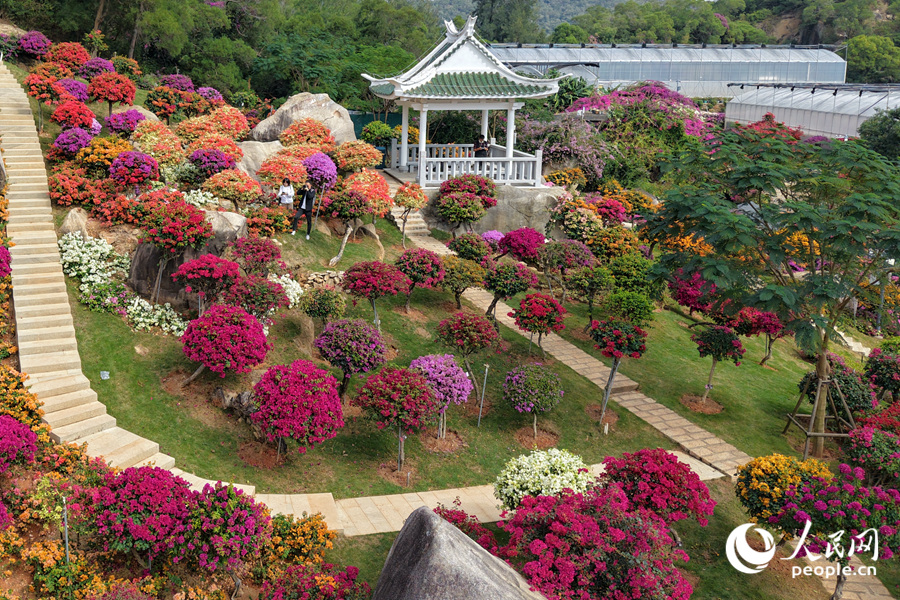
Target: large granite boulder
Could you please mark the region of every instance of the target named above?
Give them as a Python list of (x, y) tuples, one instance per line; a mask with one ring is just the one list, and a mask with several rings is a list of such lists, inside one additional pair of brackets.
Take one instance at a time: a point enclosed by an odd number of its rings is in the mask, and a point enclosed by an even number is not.
[(338, 144), (348, 141), (355, 141), (356, 137), (353, 124), (348, 112), (345, 108), (331, 100), (327, 94), (313, 94), (305, 92), (291, 97), (273, 114), (258, 124), (251, 132), (252, 140), (267, 142), (277, 140), (281, 132), (295, 121), (304, 118), (312, 118), (322, 122), (330, 129)]
[[(188, 307), (188, 298), (182, 287), (178, 284), (172, 281), (172, 276), (179, 266), (204, 254), (221, 255), (230, 242), (247, 235), (247, 226), (246, 217), (235, 213), (212, 211), (205, 211), (207, 221), (211, 223), (214, 234), (203, 248), (196, 250), (189, 250), (174, 260), (169, 260), (163, 272), (160, 287), (159, 304), (168, 302), (180, 309)], [(151, 296), (157, 277), (161, 254), (157, 247), (148, 243), (140, 243), (136, 249), (132, 259), (128, 282), (134, 291), (147, 299)]]
[[(485, 215), (473, 225), (474, 232), (481, 233), (491, 230), (506, 232), (523, 227), (529, 227), (543, 232), (549, 220), (549, 210), (555, 206), (560, 196), (566, 191), (560, 186), (546, 187), (522, 187), (507, 185), (498, 185), (496, 194), (497, 205), (487, 210)], [(426, 190), (430, 203), (420, 212), (429, 227), (451, 232), (451, 226), (436, 213), (435, 204), (438, 194), (438, 189)]]
[(83, 209), (79, 207), (74, 207), (68, 212), (61, 225), (59, 231), (60, 237), (70, 233), (75, 232), (79, 232), (82, 238), (86, 240), (90, 237), (88, 231), (88, 213)]
[(378, 581), (373, 600), (544, 600), (542, 595), (529, 589), (529, 584), (505, 562), (493, 556), (472, 540), (426, 507), (420, 507), (409, 516), (393, 544)]
[(142, 106), (138, 105), (118, 105), (113, 107), (113, 113), (119, 113), (131, 110), (135, 110), (144, 116), (147, 120), (154, 121), (160, 121), (159, 117), (155, 114)]
[(277, 140), (269, 142), (249, 141), (241, 142), (237, 144), (243, 152), (243, 159), (237, 164), (237, 168), (249, 175), (258, 181), (256, 174), (263, 162), (283, 148), (281, 142)]

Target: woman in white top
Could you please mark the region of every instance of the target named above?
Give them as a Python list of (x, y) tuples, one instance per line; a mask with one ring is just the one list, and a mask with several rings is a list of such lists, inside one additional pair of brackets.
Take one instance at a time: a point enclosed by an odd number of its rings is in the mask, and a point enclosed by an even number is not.
[(280, 205), (291, 210), (293, 209), (295, 193), (290, 181), (288, 178), (284, 178), (280, 187), (277, 195)]

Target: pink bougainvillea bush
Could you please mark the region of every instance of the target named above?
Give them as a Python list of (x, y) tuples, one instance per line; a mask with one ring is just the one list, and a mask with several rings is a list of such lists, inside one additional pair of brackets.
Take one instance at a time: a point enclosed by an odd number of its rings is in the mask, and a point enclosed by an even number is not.
[(565, 328), (564, 317), (567, 311), (554, 297), (538, 293), (526, 295), (521, 301), (518, 308), (508, 314), (508, 316), (514, 317), (517, 327), (525, 332), (538, 334), (538, 345), (541, 346), (541, 340), (543, 336), (551, 332), (559, 331)]
[(188, 293), (197, 293), (201, 301), (200, 315), (203, 313), (202, 307), (204, 303), (213, 303), (224, 290), (228, 288), (240, 275), (239, 266), (236, 262), (224, 259), (212, 254), (204, 254), (197, 258), (183, 263), (172, 276), (173, 280), (183, 285)]
[(245, 277), (238, 278), (224, 294), (224, 301), (233, 306), (239, 306), (264, 324), (270, 324), (269, 318), (272, 313), (280, 308), (287, 307), (290, 303), (282, 285), (265, 277), (251, 274)]
[(708, 488), (691, 469), (674, 455), (661, 449), (643, 449), (633, 453), (623, 453), (621, 458), (608, 456), (604, 460), (605, 469), (599, 481), (615, 484), (623, 489), (634, 508), (642, 508), (653, 512), (669, 525), (675, 522), (690, 518), (696, 519), (701, 526), (707, 526), (707, 517), (712, 515), (716, 504), (710, 497)]
[(185, 356), (224, 377), (227, 372), (246, 373), (263, 361), (271, 346), (265, 336), (262, 324), (255, 318), (239, 307), (220, 305), (214, 305), (200, 317), (190, 322), (181, 339)]
[[(494, 345), (499, 339), (499, 335), (489, 320), (483, 315), (466, 312), (458, 312), (438, 324), (437, 337), (440, 342), (453, 350), (462, 357), (468, 373), (473, 373), (470, 361), (471, 356)], [(477, 396), (479, 392), (477, 381), (473, 377), (472, 381)]]
[(438, 428), (438, 437), (442, 438), (446, 436), (446, 412), (451, 404), (459, 405), (467, 401), (474, 388), (471, 381), (464, 370), (459, 366), (453, 355), (431, 355), (421, 356), (411, 361), (410, 368), (421, 373), (426, 379), (440, 405), (440, 420)]
[(510, 535), (509, 543), (498, 552), (502, 556), (509, 556), (531, 585), (549, 598), (628, 600), (689, 600), (693, 589), (675, 566), (675, 562), (688, 560), (686, 553), (676, 548), (665, 523), (652, 512), (631, 506), (624, 492), (616, 485), (593, 488), (583, 493), (574, 493), (567, 489), (557, 496), (526, 496), (511, 518), (498, 525)]
[(674, 300), (680, 305), (689, 309), (691, 315), (694, 311), (703, 312), (708, 312), (712, 306), (716, 288), (715, 284), (705, 281), (699, 272), (694, 272), (689, 275), (679, 269), (667, 284)]
[(252, 237), (242, 237), (231, 243), (230, 247), (236, 261), (248, 274), (267, 275), (277, 267), (281, 265), (281, 250), (275, 242), (268, 238)]
[(343, 396), (352, 374), (368, 372), (384, 364), (386, 357), (386, 347), (380, 332), (360, 319), (353, 320), (341, 319), (326, 324), (321, 335), (317, 337), (314, 343), (324, 359), (343, 373), (339, 394)]
[(473, 261), (484, 266), (486, 257), (488, 258), (492, 250), (488, 242), (480, 235), (473, 233), (467, 233), (450, 240), (447, 244), (448, 248), (454, 252), (462, 259)]
[(869, 426), (863, 426), (850, 431), (848, 442), (844, 448), (847, 458), (852, 465), (862, 467), (866, 473), (868, 483), (889, 487), (895, 487), (900, 479), (900, 435)]
[(29, 426), (8, 415), (0, 415), (0, 475), (6, 473), (12, 465), (32, 463), (37, 450), (36, 443), (38, 438)]
[(138, 151), (126, 151), (119, 154), (112, 162), (109, 168), (110, 178), (123, 186), (138, 187), (150, 181), (159, 179), (159, 170), (157, 161), (151, 156)]
[(213, 234), (212, 226), (205, 218), (204, 211), (181, 200), (165, 204), (160, 204), (151, 211), (142, 224), (143, 236), (144, 240), (156, 246), (165, 254), (178, 255), (190, 248), (196, 249), (201, 247)]
[(371, 302), (375, 316), (375, 323), (379, 322), (375, 303), (378, 298), (400, 294), (408, 294), (412, 283), (409, 277), (395, 266), (377, 261), (355, 263), (344, 273), (342, 287), (353, 296), (367, 299)]
[(496, 186), (493, 181), (487, 178), (476, 175), (468, 174), (448, 179), (441, 184), (439, 192), (441, 196), (458, 193), (473, 194), (478, 200), (484, 209), (486, 209), (496, 206)]
[(372, 591), (366, 582), (357, 582), (358, 568), (349, 565), (344, 571), (329, 563), (304, 563), (290, 566), (279, 576), (265, 581), (260, 591), (259, 600), (287, 600), (291, 599), (314, 600), (369, 600)]
[(132, 467), (119, 472), (106, 473), (100, 486), (82, 491), (73, 510), (78, 520), (91, 534), (88, 539), (95, 541), (101, 550), (136, 554), (148, 563), (156, 558), (165, 556), (178, 563), (189, 549), (183, 541), (191, 535), (190, 515), (193, 502), (193, 497), (189, 484), (166, 469), (151, 467)]
[(533, 264), (538, 261), (539, 251), (545, 242), (545, 238), (543, 234), (529, 227), (524, 227), (509, 232), (502, 237), (498, 244), (498, 248), (502, 255), (509, 254), (521, 261)]
[(407, 294), (406, 311), (409, 312), (410, 300), (412, 290), (416, 287), (431, 289), (441, 283), (445, 273), (440, 256), (434, 252), (423, 248), (413, 248), (403, 252), (395, 262), (395, 266), (411, 280), (411, 285)]
[(745, 352), (740, 340), (731, 328), (717, 325), (705, 327), (701, 332), (691, 336), (692, 341), (696, 343), (700, 358), (712, 357), (712, 365), (709, 378), (701, 401), (706, 400), (713, 386), (713, 377), (717, 363), (726, 360), (732, 361), (736, 366), (740, 366), (742, 357)]
[(188, 558), (204, 571), (211, 573), (240, 573), (246, 564), (259, 559), (272, 537), (272, 527), (268, 509), (241, 490), (218, 481), (215, 485), (206, 484), (201, 492), (195, 493), (191, 504), (190, 531), (184, 544), (188, 549)]
[(279, 365), (269, 368), (253, 388), (253, 402), (257, 409), (251, 416), (251, 421), (259, 426), (268, 441), (277, 443), (280, 449), (282, 440), (291, 439), (297, 441), (297, 451), (302, 454), (308, 449), (336, 436), (344, 424), (340, 398), (334, 377), (307, 360), (298, 360), (288, 365)]
[(590, 334), (595, 343), (595, 348), (599, 349), (603, 356), (617, 360), (627, 357), (632, 358), (640, 358), (646, 350), (647, 332), (632, 323), (619, 320), (605, 320), (591, 322)]
[(433, 424), (437, 418), (440, 406), (425, 377), (417, 371), (393, 366), (386, 366), (377, 373), (370, 376), (351, 403), (362, 408), (379, 429), (395, 429), (398, 433), (400, 450), (397, 470), (402, 469), (404, 461), (404, 440), (406, 434)]
[(493, 532), (482, 525), (478, 518), (461, 509), (461, 502), (458, 496), (453, 503), (452, 508), (439, 503), (433, 511), (449, 523), (456, 527), (490, 553), (496, 556), (498, 553), (498, 544)]

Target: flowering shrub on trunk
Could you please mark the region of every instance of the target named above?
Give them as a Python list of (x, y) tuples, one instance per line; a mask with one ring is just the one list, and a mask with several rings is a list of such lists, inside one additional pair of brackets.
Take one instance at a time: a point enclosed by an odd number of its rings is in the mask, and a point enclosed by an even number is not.
[(353, 296), (367, 299), (371, 302), (375, 316), (375, 323), (379, 322), (375, 305), (376, 300), (382, 297), (409, 293), (412, 283), (409, 277), (395, 266), (376, 261), (357, 262), (345, 271), (342, 282), (343, 289)]
[(281, 232), (291, 231), (291, 220), (293, 215), (293, 211), (280, 207), (273, 208), (262, 206), (252, 206), (243, 211), (247, 218), (248, 229), (251, 237), (269, 237)]
[(477, 221), (486, 213), (480, 197), (474, 194), (462, 192), (453, 192), (455, 193), (441, 194), (438, 199), (436, 206), (439, 216), (455, 228), (468, 225)]
[(512, 555), (531, 586), (551, 598), (607, 598), (613, 600), (640, 598), (644, 600), (688, 600), (693, 589), (675, 566), (675, 561), (688, 559), (686, 553), (676, 548), (666, 526), (656, 515), (643, 509), (632, 509), (623, 491), (618, 486), (593, 487), (581, 494), (566, 490), (556, 496), (525, 497), (512, 518), (499, 526), (511, 535), (508, 544), (500, 550), (501, 555)]
[(845, 452), (850, 463), (865, 470), (867, 482), (871, 485), (877, 485), (895, 488), (900, 477), (900, 435), (865, 425), (850, 432)]
[(111, 61), (114, 67), (116, 72), (124, 75), (136, 82), (143, 74), (136, 60), (123, 56), (117, 55), (112, 57)]
[(888, 353), (879, 348), (875, 348), (870, 353), (865, 363), (864, 376), (876, 389), (882, 392), (890, 392), (895, 399), (900, 393), (900, 354), (894, 354)]
[(308, 175), (301, 159), (292, 156), (276, 154), (264, 161), (261, 165), (256, 174), (262, 184), (272, 186), (278, 186), (284, 178), (288, 178), (294, 186), (302, 186), (307, 180)]
[(536, 275), (523, 264), (519, 263), (514, 265), (504, 263), (495, 265), (487, 271), (484, 280), (484, 288), (494, 294), (493, 299), (486, 312), (487, 316), (492, 316), (499, 301), (508, 299), (531, 288), (537, 288), (539, 284)]
[(339, 144), (330, 154), (340, 172), (354, 172), (362, 169), (379, 165), (383, 159), (383, 153), (365, 141), (349, 141)]
[(330, 320), (342, 317), (346, 309), (346, 301), (342, 293), (333, 287), (311, 288), (302, 295), (297, 305), (301, 311), (311, 318), (317, 318), (321, 319), (326, 323)]
[(784, 492), (793, 486), (807, 485), (816, 477), (830, 478), (832, 476), (827, 464), (815, 459), (810, 459), (800, 462), (796, 458), (777, 454), (754, 458), (748, 463), (738, 467), (735, 488), (735, 494), (753, 522), (765, 523), (772, 516), (780, 513), (786, 500)]
[(195, 90), (194, 85), (190, 77), (182, 74), (167, 74), (160, 77), (160, 84), (167, 87), (181, 91), (192, 92)]
[(326, 195), (322, 203), (323, 212), (327, 215), (340, 220), (349, 228), (352, 221), (359, 219), (372, 212), (372, 206), (366, 197), (361, 193), (356, 191), (341, 189), (335, 189)]
[(328, 190), (334, 187), (337, 182), (337, 168), (332, 159), (322, 152), (317, 152), (303, 159), (302, 163), (307, 172), (307, 179), (313, 187), (319, 190)]
[(575, 240), (551, 241), (540, 247), (537, 261), (548, 280), (548, 285), (551, 278), (558, 283), (563, 292), (563, 300), (564, 302), (570, 285), (569, 276), (570, 270), (593, 266), (596, 260), (592, 252), (584, 243)]
[(372, 371), (386, 361), (386, 349), (381, 333), (360, 319), (353, 320), (341, 319), (326, 324), (321, 335), (315, 339), (314, 344), (324, 358), (333, 366), (340, 369), (343, 375), (339, 392), (342, 397), (353, 374)]
[(88, 92), (90, 96), (99, 101), (105, 101), (108, 105), (108, 115), (112, 115), (112, 106), (115, 102), (121, 105), (133, 105), (136, 89), (135, 84), (128, 77), (115, 73), (103, 73), (90, 80), (88, 87)]
[(716, 365), (720, 361), (731, 360), (736, 366), (740, 366), (742, 357), (745, 351), (738, 337), (731, 328), (722, 326), (710, 326), (704, 328), (700, 333), (692, 335), (691, 339), (696, 343), (701, 359), (708, 356), (712, 358), (712, 365), (709, 377), (702, 400), (706, 400), (712, 387), (712, 381)]
[(391, 366), (385, 366), (377, 373), (370, 376), (351, 403), (362, 408), (379, 429), (389, 428), (398, 430), (399, 450), (398, 470), (402, 468), (405, 459), (404, 448), (405, 434), (433, 424), (440, 409), (440, 404), (429, 386), (425, 377), (417, 371)]
[(158, 86), (149, 92), (145, 101), (146, 108), (155, 114), (159, 119), (163, 119), (167, 121), (178, 111), (181, 97), (178, 91), (166, 86)]
[(278, 309), (289, 306), (289, 300), (282, 286), (275, 282), (271, 281), (266, 277), (251, 274), (236, 280), (224, 295), (224, 301), (228, 304), (242, 308), (262, 323), (268, 323), (270, 315)]
[(62, 131), (57, 137), (52, 146), (61, 153), (62, 157), (70, 159), (74, 157), (81, 149), (87, 147), (90, 143), (94, 136), (88, 131), (82, 128), (74, 127)]
[(408, 313), (412, 290), (417, 287), (430, 289), (440, 284), (445, 274), (440, 256), (434, 252), (423, 248), (415, 248), (404, 251), (396, 260), (395, 266), (408, 277), (411, 283), (407, 295), (406, 309)]
[(146, 120), (139, 123), (131, 137), (132, 141), (139, 145), (142, 151), (154, 157), (161, 166), (173, 167), (184, 159), (184, 152), (180, 139), (163, 123)]
[(52, 43), (45, 35), (38, 31), (32, 30), (18, 38), (17, 45), (19, 53), (26, 55), (33, 58), (40, 59), (44, 57), (51, 49)]
[(234, 107), (225, 105), (218, 108), (209, 113), (209, 118), (213, 125), (213, 132), (227, 136), (234, 140), (241, 140), (245, 138), (249, 132), (250, 128), (247, 119), (240, 110)]
[(211, 104), (217, 106), (224, 104), (224, 99), (221, 93), (216, 89), (212, 87), (197, 87), (197, 93)]
[(493, 485), (494, 494), (505, 510), (514, 511), (520, 506), (525, 497), (556, 496), (566, 489), (578, 492), (585, 492), (590, 486), (594, 478), (581, 457), (566, 450), (552, 448), (544, 451), (538, 450), (510, 459), (499, 474)]
[(178, 255), (190, 248), (196, 249), (202, 247), (209, 238), (213, 236), (212, 226), (205, 220), (205, 212), (180, 200), (166, 204), (160, 204), (151, 211), (142, 225), (143, 239), (159, 248), (163, 254)]
[(373, 214), (377, 217), (384, 217), (393, 205), (393, 200), (390, 194), (390, 188), (383, 176), (375, 171), (365, 168), (360, 171), (346, 177), (343, 182), (344, 189), (362, 194), (367, 200)]
[(127, 151), (119, 154), (112, 162), (109, 169), (110, 178), (123, 185), (137, 187), (149, 181), (159, 179), (158, 163), (154, 158), (141, 152), (133, 151)]
[(323, 152), (329, 152), (334, 146), (335, 142), (335, 138), (331, 135), (331, 131), (320, 121), (310, 118), (303, 118), (294, 122), (281, 132), (279, 139), (285, 147), (297, 145), (309, 145), (316, 146), (320, 148), (324, 147)]
[(477, 175), (469, 174), (459, 175), (443, 181), (439, 190), (440, 196), (457, 193), (466, 193), (476, 195), (485, 210), (496, 205), (496, 186), (492, 180)]
[(466, 402), (474, 387), (466, 373), (457, 363), (453, 355), (431, 355), (421, 356), (410, 362), (410, 369), (419, 371), (425, 378), (440, 406), (439, 437), (444, 438), (446, 434), (446, 411), (451, 403), (457, 405)]
[(181, 339), (185, 356), (224, 377), (227, 372), (245, 373), (262, 362), (271, 346), (267, 340), (260, 322), (241, 308), (222, 305), (214, 305), (199, 318), (191, 321)]
[(135, 130), (140, 122), (146, 120), (145, 116), (137, 110), (132, 109), (122, 112), (114, 113), (105, 119), (105, 125), (111, 132), (124, 137), (130, 136)]
[(88, 101), (89, 97), (87, 90), (87, 84), (71, 78), (64, 78), (58, 80), (55, 85), (62, 90), (59, 94), (61, 98), (65, 98), (74, 101), (85, 103)]
[(51, 121), (58, 123), (62, 129), (77, 127), (88, 129), (90, 128), (95, 118), (94, 114), (84, 103), (73, 100), (69, 100), (58, 105), (51, 117)]
[(503, 236), (499, 242), (498, 249), (503, 255), (510, 254), (515, 258), (521, 261), (533, 264), (537, 262), (539, 254), (538, 254), (545, 241), (544, 235), (533, 229), (528, 227), (524, 227), (509, 232)]
[(473, 233), (467, 233), (450, 240), (447, 244), (449, 249), (456, 253), (459, 258), (473, 261), (479, 264), (484, 264), (486, 258), (490, 256), (492, 250), (490, 245), (480, 235)]
[(537, 421), (538, 415), (548, 412), (560, 402), (564, 394), (559, 377), (541, 364), (531, 364), (517, 367), (507, 373), (503, 386), (503, 400), (512, 408), (520, 413), (529, 413), (533, 415), (533, 426), (535, 438), (537, 438)]
[[(114, 72), (116, 70), (112, 62), (106, 59), (98, 57), (90, 58), (83, 63), (77, 71), (79, 76), (89, 81), (95, 77), (108, 72)], [(71, 65), (74, 70), (76, 65)]]
[(30, 97), (34, 98), (39, 104), (50, 105), (60, 100), (65, 91), (63, 87), (58, 84), (58, 78), (54, 76), (45, 76), (34, 73), (27, 75), (23, 83), (26, 93)]
[(261, 185), (247, 174), (236, 169), (226, 169), (215, 174), (208, 178), (202, 185), (203, 190), (211, 193), (216, 197), (233, 202), (238, 207), (254, 202), (262, 193)]
[(606, 268), (596, 265), (578, 268), (568, 273), (566, 279), (568, 287), (578, 299), (588, 303), (588, 325), (593, 321), (593, 310), (596, 299), (602, 294), (612, 288), (613, 284), (612, 276)]
[(710, 497), (708, 488), (692, 470), (689, 466), (679, 461), (675, 455), (661, 449), (643, 449), (633, 453), (623, 453), (621, 458), (607, 456), (603, 462), (605, 469), (598, 480), (619, 486), (625, 493), (633, 507), (649, 510), (658, 516), (669, 526), (678, 521), (690, 518), (696, 519), (702, 527), (708, 524), (706, 517), (712, 515), (716, 504)]
[(617, 320), (606, 320), (602, 321), (593, 321), (591, 325), (590, 334), (595, 343), (595, 348), (599, 349), (603, 356), (618, 360), (625, 357), (640, 358), (646, 350), (645, 344), (647, 337), (647, 333), (639, 327), (629, 322)]
[[(221, 258), (212, 254), (204, 254), (197, 258), (183, 263), (172, 276), (173, 281), (180, 283), (188, 293), (197, 293), (201, 300), (201, 307), (204, 302), (213, 303), (224, 290), (230, 287), (239, 276), (239, 265), (235, 262)], [(204, 310), (200, 310), (201, 315)]]
[(488, 320), (482, 315), (466, 312), (458, 312), (439, 323), (437, 332), (438, 338), (443, 344), (454, 349), (463, 356), (469, 371), (468, 358), (472, 354), (490, 347), (499, 339), (499, 335)]
[(191, 510), (195, 500), (188, 483), (165, 469), (153, 467), (131, 467), (119, 472), (105, 473), (101, 486), (84, 490), (73, 509), (78, 519), (92, 535), (90, 539), (98, 541), (101, 550), (136, 554), (149, 562), (158, 557), (169, 557), (176, 563), (183, 558), (188, 549), (182, 540), (191, 536)]
[(442, 261), (444, 272), (444, 277), (440, 284), (442, 290), (453, 293), (457, 308), (461, 310), (461, 296), (468, 288), (480, 285), (487, 271), (477, 263), (471, 260), (466, 260), (456, 256), (443, 256)]
[(270, 239), (255, 237), (243, 237), (236, 240), (229, 245), (237, 262), (248, 274), (267, 275), (281, 264), (281, 251), (277, 244)]
[(36, 443), (38, 438), (29, 426), (8, 415), (0, 414), (0, 475), (6, 473), (12, 465), (32, 463), (37, 450)]
[(514, 317), (516, 325), (522, 330), (533, 334), (537, 332), (539, 347), (543, 335), (564, 329), (564, 316), (567, 311), (561, 304), (552, 297), (538, 293), (526, 295), (521, 301), (519, 307), (508, 314), (508, 316)]
[(372, 594), (370, 588), (366, 582), (357, 582), (358, 568), (350, 566), (343, 571), (328, 563), (317, 564), (308, 563), (289, 566), (282, 574), (273, 579), (265, 581), (260, 591), (259, 600), (285, 600), (291, 598), (301, 598), (305, 600), (368, 600)]
[(260, 427), (267, 440), (281, 446), (286, 439), (294, 439), (298, 444), (297, 451), (302, 454), (308, 449), (336, 436), (338, 430), (344, 426), (340, 397), (335, 379), (326, 371), (317, 367), (310, 361), (298, 360), (288, 365), (279, 365), (269, 368), (253, 388), (253, 401), (257, 410), (251, 414), (251, 421)]
[(232, 169), (236, 166), (235, 158), (231, 155), (218, 149), (201, 148), (192, 152), (189, 156), (189, 160), (199, 171), (205, 179), (225, 170)]
[(689, 309), (691, 315), (695, 311), (706, 313), (712, 307), (713, 297), (716, 292), (715, 284), (705, 281), (699, 272), (694, 272), (688, 277), (681, 268), (672, 275), (672, 279), (668, 282), (668, 286), (674, 300), (680, 305)]
[(428, 199), (420, 185), (413, 182), (404, 182), (398, 189), (394, 196), (394, 203), (398, 206), (413, 211), (423, 208), (427, 204)]

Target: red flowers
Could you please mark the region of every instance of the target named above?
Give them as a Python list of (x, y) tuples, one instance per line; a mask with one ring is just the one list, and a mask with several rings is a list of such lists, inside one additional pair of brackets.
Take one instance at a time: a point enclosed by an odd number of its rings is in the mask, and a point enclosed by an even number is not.
[(376, 261), (356, 263), (345, 272), (343, 282), (344, 289), (352, 295), (370, 300), (372, 302), (383, 296), (402, 294), (407, 294), (412, 283), (409, 277), (395, 266)]
[(618, 360), (624, 357), (640, 358), (646, 349), (645, 342), (648, 334), (639, 327), (626, 321), (609, 320), (607, 321), (593, 321), (591, 325), (590, 334), (595, 343), (595, 347), (601, 350), (601, 355)]
[(78, 127), (89, 130), (95, 118), (94, 114), (84, 103), (72, 100), (61, 103), (54, 111), (51, 120), (59, 124), (63, 128), (71, 128)]
[(106, 101), (109, 106), (109, 115), (112, 111), (112, 105), (117, 102), (122, 105), (133, 105), (136, 89), (135, 84), (127, 77), (117, 73), (113, 72), (111, 73), (104, 73), (93, 78), (88, 85), (88, 93), (94, 98), (101, 101)]
[(564, 329), (563, 318), (567, 311), (559, 302), (552, 297), (538, 293), (527, 295), (520, 303), (519, 308), (508, 314), (515, 318), (516, 325), (524, 331), (541, 335)]
[(215, 305), (205, 312), (202, 317), (191, 321), (181, 339), (185, 356), (194, 361), (199, 362), (222, 377), (229, 371), (240, 373), (248, 372), (254, 367), (262, 362), (271, 346), (268, 342), (259, 321), (240, 308), (221, 305)]
[(152, 210), (142, 225), (144, 232), (144, 240), (156, 245), (163, 253), (180, 254), (189, 248), (199, 248), (213, 235), (212, 226), (205, 220), (205, 212), (181, 200), (166, 204), (161, 204)]

